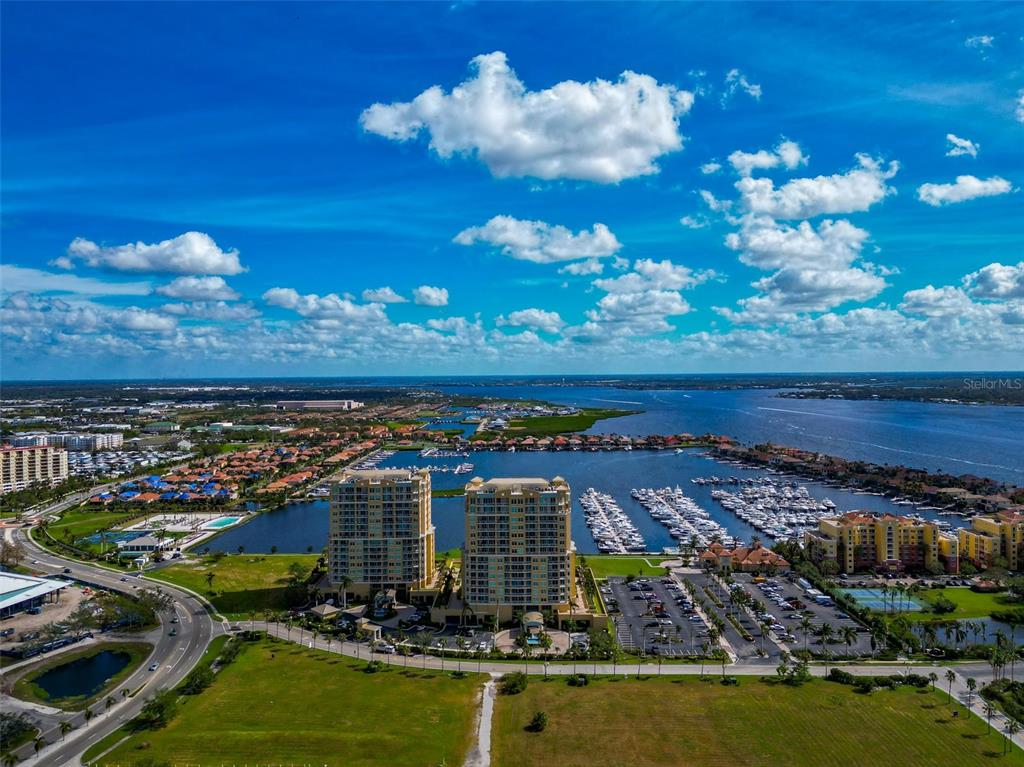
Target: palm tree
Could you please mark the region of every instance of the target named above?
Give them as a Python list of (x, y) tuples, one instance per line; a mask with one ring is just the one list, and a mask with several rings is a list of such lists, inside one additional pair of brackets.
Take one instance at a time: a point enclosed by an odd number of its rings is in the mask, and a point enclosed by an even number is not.
[(90, 722), (93, 717), (95, 713), (91, 708), (86, 708), (83, 713), (86, 724)]
[(821, 642), (823, 649), (827, 648), (827, 645), (831, 642), (834, 637), (834, 630), (831, 624), (825, 623), (822, 627), (820, 632)]
[(987, 725), (987, 733), (991, 733), (991, 721), (996, 712), (995, 706), (989, 702), (984, 703), (984, 712), (986, 717)]
[(71, 731), (74, 728), (68, 720), (62, 720), (59, 725), (59, 729), (62, 741), (64, 740), (67, 733)]
[(809, 617), (804, 615), (799, 622), (799, 627), (804, 635), (804, 647), (806, 653), (808, 650), (808, 644), (810, 632), (812, 627), (812, 623)]
[(760, 632), (761, 632), (760, 640), (762, 654), (765, 654), (765, 641), (772, 624), (767, 620), (766, 620), (759, 623)]
[(212, 571), (208, 571), (205, 575), (208, 590), (212, 592), (212, 584), (216, 576), (216, 573)]
[(704, 673), (705, 660), (707, 656), (709, 648), (709, 644), (706, 642), (701, 644), (701, 665), (700, 678), (703, 679)]
[(930, 672), (928, 675), (928, 678), (931, 683), (932, 691), (934, 692), (936, 683), (938, 679), (938, 675), (934, 672)]
[(353, 580), (347, 575), (342, 575), (340, 582), (341, 594), (343, 602), (342, 610), (347, 609), (347, 590)]
[(37, 756), (42, 749), (46, 744), (46, 742), (42, 736), (35, 738), (33, 742), (34, 751)]
[(972, 703), (974, 694), (977, 688), (977, 683), (976, 678), (970, 677), (966, 679), (966, 686), (968, 690), (968, 697), (967, 706), (970, 710)]
[(956, 674), (952, 669), (948, 669), (945, 673), (945, 678), (948, 683), (948, 690), (949, 700), (952, 705), (953, 700), (951, 691), (952, 685), (956, 678)]
[(115, 703), (114, 697), (108, 696), (105, 701), (104, 705), (107, 712)]
[(847, 656), (851, 654), (852, 645), (857, 642), (857, 632), (855, 626), (847, 625), (840, 628), (840, 635), (847, 648)]
[(466, 640), (460, 636), (456, 640), (456, 645), (458, 653), (457, 670), (461, 674), (461, 668), (462, 656), (468, 645)]
[(1003, 753), (1005, 754), (1010, 746), (1011, 739), (1019, 732), (1020, 728), (1019, 724), (1014, 719), (1009, 718), (1005, 726), (1004, 731), (1006, 737), (1004, 741), (1004, 748)]
[(0, 762), (6, 767), (13, 767), (19, 759), (11, 752), (5, 752), (0, 758)]

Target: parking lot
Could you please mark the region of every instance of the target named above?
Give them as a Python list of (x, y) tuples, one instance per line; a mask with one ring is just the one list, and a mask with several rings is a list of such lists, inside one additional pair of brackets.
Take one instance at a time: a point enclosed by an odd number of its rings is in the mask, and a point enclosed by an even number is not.
[(636, 652), (642, 649), (647, 654), (675, 657), (700, 654), (701, 645), (707, 641), (707, 626), (694, 611), (689, 597), (675, 579), (656, 577), (640, 579), (627, 583), (623, 577), (610, 577), (602, 587), (602, 592), (617, 626), (617, 639), (624, 650)]
[[(807, 646), (812, 652), (820, 653), (824, 648), (818, 635), (823, 625), (830, 625), (834, 636), (827, 648), (836, 656), (847, 654), (867, 654), (871, 652), (869, 632), (834, 605), (818, 604), (796, 583), (785, 577), (766, 578), (763, 583), (754, 583), (751, 574), (733, 574), (733, 580), (750, 594), (752, 598), (763, 605), (767, 615), (773, 623), (772, 635), (793, 649), (803, 649), (805, 642), (804, 631), (799, 627), (803, 617), (809, 617), (812, 627)], [(848, 646), (843, 637), (844, 627), (852, 627), (856, 633), (855, 640)]]

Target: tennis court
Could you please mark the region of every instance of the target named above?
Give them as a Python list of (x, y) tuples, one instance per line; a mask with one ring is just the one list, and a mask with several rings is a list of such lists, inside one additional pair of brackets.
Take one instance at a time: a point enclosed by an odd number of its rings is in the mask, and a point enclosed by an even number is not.
[(878, 589), (862, 588), (858, 589), (844, 589), (840, 591), (853, 598), (861, 607), (881, 612), (912, 612), (921, 611), (925, 609), (921, 602), (908, 595), (893, 592), (885, 593)]

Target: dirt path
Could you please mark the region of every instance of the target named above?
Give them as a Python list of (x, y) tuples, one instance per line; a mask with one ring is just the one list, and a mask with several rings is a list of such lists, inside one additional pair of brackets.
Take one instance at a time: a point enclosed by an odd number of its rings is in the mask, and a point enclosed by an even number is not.
[(465, 767), (490, 767), (490, 749), (492, 718), (495, 698), (497, 693), (496, 680), (501, 675), (492, 673), (490, 678), (482, 690), (481, 705), (478, 718), (477, 742), (468, 754), (465, 763)]

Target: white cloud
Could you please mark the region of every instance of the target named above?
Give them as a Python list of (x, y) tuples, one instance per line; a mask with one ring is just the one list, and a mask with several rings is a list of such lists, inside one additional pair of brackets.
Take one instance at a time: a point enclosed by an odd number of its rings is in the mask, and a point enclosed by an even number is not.
[(971, 175), (962, 175), (957, 177), (955, 183), (945, 184), (925, 183), (918, 187), (918, 199), (931, 206), (940, 206), (957, 203), (983, 197), (996, 196), (1008, 193), (1012, 190), (1010, 182), (998, 176), (994, 176), (984, 180)]
[(415, 288), (413, 292), (414, 298), (414, 302), (418, 305), (436, 307), (446, 306), (448, 304), (449, 294), (447, 289), (433, 286), (424, 285)]
[(798, 143), (788, 140), (784, 140), (771, 151), (761, 149), (753, 153), (749, 153), (738, 150), (731, 153), (728, 158), (731, 165), (740, 175), (748, 176), (755, 170), (771, 169), (781, 165), (788, 169), (794, 169), (801, 165), (806, 165), (809, 159), (803, 152)]
[(147, 295), (153, 290), (149, 282), (109, 282), (89, 277), (81, 277), (71, 274), (53, 273), (37, 269), (17, 266), (12, 264), (0, 264), (0, 292), (11, 293), (22, 291), (30, 293), (71, 293), (87, 296), (118, 295)]
[(845, 269), (857, 258), (869, 233), (844, 220), (823, 219), (816, 228), (808, 221), (802, 221), (796, 227), (777, 223), (768, 217), (746, 216), (740, 231), (726, 235), (726, 246), (740, 252), (740, 261), (761, 269), (778, 269), (789, 267), (828, 269)]
[(365, 130), (399, 142), (413, 139), (425, 130), (430, 133), (430, 147), (444, 159), (457, 154), (476, 156), (498, 177), (530, 176), (549, 180), (566, 178), (608, 183), (659, 172), (656, 159), (683, 146), (678, 121), (692, 106), (693, 94), (643, 74), (625, 71), (615, 83), (599, 79), (585, 83), (565, 81), (543, 91), (529, 91), (508, 65), (506, 53), (495, 52), (472, 59), (473, 75), (447, 93), (439, 86), (430, 87), (410, 102), (376, 103), (363, 112), (359, 120)]
[(739, 69), (733, 68), (727, 74), (725, 80), (725, 90), (722, 99), (723, 106), (729, 102), (738, 91), (742, 91), (755, 100), (760, 100), (762, 93), (761, 85), (750, 82), (746, 76)]
[(552, 225), (542, 221), (521, 220), (507, 215), (494, 216), (482, 227), (470, 227), (458, 233), (454, 239), (455, 243), (468, 246), (481, 242), (500, 248), (502, 253), (513, 258), (544, 264), (590, 258), (600, 258), (614, 255), (622, 246), (613, 233), (603, 223), (595, 223), (591, 230), (582, 230), (575, 234), (569, 229), (560, 225)]
[(262, 299), (269, 305), (291, 310), (306, 318), (316, 320), (337, 320), (358, 325), (384, 323), (388, 321), (383, 307), (381, 303), (357, 304), (350, 300), (332, 293), (322, 296), (315, 294), (302, 295), (292, 288), (274, 287), (263, 293)]
[(946, 138), (949, 145), (946, 155), (951, 157), (968, 155), (972, 157), (976, 157), (980, 146), (971, 140), (959, 137), (951, 133), (947, 133)]
[(208, 234), (193, 231), (153, 244), (139, 242), (110, 247), (101, 246), (89, 240), (80, 237), (73, 240), (68, 249), (67, 257), (58, 259), (60, 266), (69, 267), (76, 260), (84, 261), (88, 266), (101, 268), (113, 271), (143, 273), (201, 274), (235, 275), (247, 270), (240, 264), (238, 250), (223, 251)]
[(193, 276), (185, 276), (177, 278), (170, 283), (156, 288), (155, 293), (168, 297), (194, 301), (231, 301), (239, 298), (239, 294), (228, 286), (224, 279), (218, 276), (197, 277)]
[(362, 292), (362, 300), (370, 302), (375, 302), (387, 304), (394, 303), (404, 303), (408, 300), (396, 292), (389, 285), (375, 289), (367, 289)]
[(222, 301), (200, 301), (198, 302), (165, 304), (159, 308), (163, 312), (184, 318), (218, 321), (233, 321), (250, 320), (260, 316), (260, 312), (249, 303), (239, 304)]
[(699, 190), (700, 196), (709, 209), (714, 212), (727, 212), (732, 206), (732, 201), (724, 200), (720, 200), (711, 192), (707, 190)]
[(147, 332), (164, 332), (172, 330), (176, 327), (177, 323), (174, 318), (165, 316), (155, 312), (147, 311), (135, 306), (113, 312), (110, 316), (110, 321), (114, 326), (128, 330)]
[(880, 161), (859, 153), (857, 167), (843, 174), (794, 179), (776, 189), (771, 179), (743, 177), (736, 184), (744, 205), (750, 212), (783, 219), (808, 218), (823, 214), (848, 213), (866, 210), (894, 191), (884, 183), (898, 172), (899, 166), (894, 160), (884, 167)]
[(1014, 113), (1015, 119), (1019, 122), (1024, 123), (1024, 89), (1018, 91), (1016, 105)]
[(692, 215), (687, 215), (680, 218), (680, 223), (685, 227), (692, 229), (700, 229), (709, 226), (709, 220), (705, 215), (690, 216)]
[(702, 164), (700, 168), (701, 173), (705, 175), (711, 175), (720, 171), (722, 167), (720, 163), (713, 161)]
[(985, 299), (997, 299), (1024, 298), (1024, 261), (1014, 265), (1006, 265), (999, 263), (992, 263), (975, 272), (970, 273), (963, 278), (963, 285), (972, 296)]
[(599, 279), (594, 281), (594, 286), (608, 293), (632, 293), (650, 290), (676, 290), (692, 288), (718, 276), (712, 271), (695, 272), (688, 267), (676, 264), (667, 259), (657, 262), (651, 259), (641, 259), (634, 262), (632, 271), (615, 278)]
[(596, 259), (588, 259), (588, 260), (570, 263), (558, 269), (558, 273), (568, 274), (576, 276), (584, 276), (601, 274), (604, 269), (604, 263)]
[(905, 293), (900, 308), (904, 312), (932, 317), (958, 316), (969, 310), (973, 304), (970, 299), (961, 289), (949, 286), (939, 288), (929, 285), (923, 288), (909, 291)]
[(977, 35), (966, 38), (965, 42), (965, 46), (977, 49), (984, 49), (992, 47), (995, 38), (990, 35)]
[(511, 312), (507, 317), (500, 316), (495, 320), (498, 326), (526, 327), (532, 330), (538, 330), (553, 334), (557, 334), (566, 324), (558, 313), (537, 308), (530, 308)]

